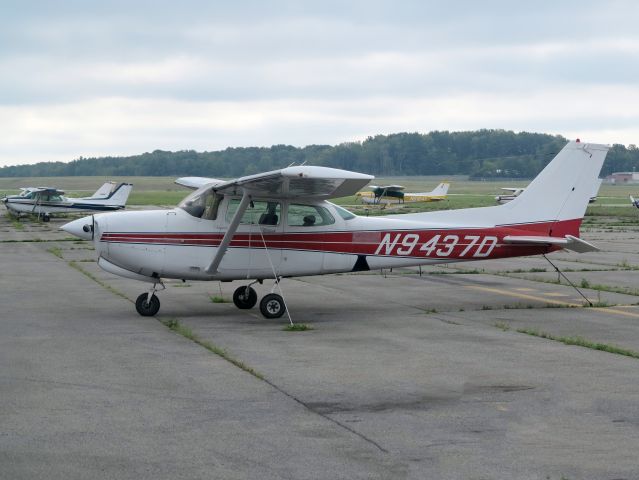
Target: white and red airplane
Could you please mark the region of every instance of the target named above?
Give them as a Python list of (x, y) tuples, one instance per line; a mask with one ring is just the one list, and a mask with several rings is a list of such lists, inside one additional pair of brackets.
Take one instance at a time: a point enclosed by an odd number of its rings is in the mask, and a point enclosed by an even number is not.
[[(204, 280), (248, 280), (232, 296), (238, 308), (252, 308), (257, 302), (257, 295), (251, 285), (269, 278), (275, 279), (273, 290), (280, 278), (463, 261), (480, 260), (543, 254), (564, 248), (581, 253), (598, 249), (579, 238), (579, 228), (607, 151), (606, 145), (569, 142), (520, 195), (505, 205), (477, 208), (374, 217), (359, 217), (326, 200), (351, 195), (370, 182), (372, 176), (324, 167), (296, 166), (228, 181), (191, 177), (180, 182), (198, 188), (174, 209), (97, 214), (73, 221), (61, 227), (69, 233), (94, 242), (100, 267), (114, 274), (151, 283), (151, 290), (137, 297), (136, 310), (147, 317), (158, 313), (160, 302), (155, 294), (163, 279)], [(281, 296), (272, 292), (261, 299), (260, 310), (268, 318), (279, 318), (287, 308)]]

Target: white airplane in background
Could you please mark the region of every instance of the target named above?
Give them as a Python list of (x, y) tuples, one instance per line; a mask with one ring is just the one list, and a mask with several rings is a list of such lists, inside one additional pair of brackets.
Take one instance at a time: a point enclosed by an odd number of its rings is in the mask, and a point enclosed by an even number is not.
[(504, 204), (514, 199), (526, 189), (522, 187), (521, 188), (509, 187), (503, 187), (500, 189), (509, 192), (508, 194), (500, 195), (496, 196), (495, 199), (498, 204)]
[(429, 192), (415, 193), (403, 193), (404, 187), (400, 185), (376, 186), (372, 185), (368, 187), (373, 191), (360, 192), (356, 194), (364, 204), (383, 204), (381, 205), (417, 202), (428, 202), (445, 200), (450, 186), (450, 182), (442, 182), (433, 190)]
[[(524, 187), (502, 187), (501, 190), (510, 192), (509, 194), (496, 196), (495, 199), (498, 204), (503, 204), (507, 203), (515, 198), (521, 194), (525, 189)], [(592, 194), (589, 200), (589, 203), (594, 203), (597, 199), (598, 193), (601, 185), (604, 179), (599, 179), (595, 184)]]
[(115, 182), (106, 182), (91, 197), (71, 198), (63, 196), (65, 192), (54, 188), (44, 187), (37, 187), (21, 188), (21, 194), (4, 197), (2, 201), (9, 212), (19, 217), (22, 214), (31, 214), (41, 216), (44, 222), (49, 221), (51, 214), (57, 213), (98, 212), (119, 210), (124, 208), (132, 188), (131, 184), (122, 183), (116, 186)]
[(99, 266), (113, 274), (150, 283), (152, 287), (137, 298), (136, 309), (143, 316), (155, 315), (161, 306), (156, 292), (166, 278), (189, 280), (249, 281), (234, 291), (233, 299), (237, 308), (252, 308), (257, 302), (257, 294), (250, 285), (271, 278), (275, 280), (272, 292), (261, 299), (260, 310), (267, 318), (278, 318), (287, 310), (283, 298), (273, 291), (281, 278), (464, 261), (502, 258), (543, 254), (564, 248), (578, 252), (594, 251), (598, 249), (579, 238), (579, 227), (609, 147), (602, 145), (576, 142), (568, 143), (520, 195), (508, 204), (498, 206), (373, 217), (359, 217), (326, 200), (352, 195), (371, 180), (373, 176), (325, 167), (296, 166), (228, 181), (193, 177), (191, 187), (202, 186), (173, 209), (99, 214), (75, 220), (61, 227), (66, 232), (94, 242)]

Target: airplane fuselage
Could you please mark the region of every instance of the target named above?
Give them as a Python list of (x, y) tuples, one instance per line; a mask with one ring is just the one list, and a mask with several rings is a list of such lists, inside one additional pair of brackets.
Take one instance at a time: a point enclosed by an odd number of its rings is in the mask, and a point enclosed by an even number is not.
[[(114, 213), (95, 215), (94, 240), (97, 252), (102, 260), (145, 277), (199, 280), (233, 280), (314, 275), (396, 267), (530, 255), (553, 251), (557, 247), (507, 244), (502, 239), (507, 235), (533, 234), (548, 228), (545, 224), (506, 226), (448, 227), (392, 218), (354, 216), (328, 202), (307, 203), (301, 206), (292, 201), (274, 200), (269, 203), (277, 203), (280, 214), (276, 225), (240, 224), (218, 269), (215, 273), (207, 272), (207, 267), (214, 256), (228, 226), (229, 214), (225, 213), (233, 199), (225, 198), (220, 205), (216, 221), (197, 218), (182, 209)], [(328, 213), (326, 225), (303, 225), (297, 219), (292, 221), (289, 212), (302, 207), (322, 209)]]
[(10, 212), (18, 215), (23, 214), (44, 214), (67, 213), (98, 212), (116, 211), (124, 208), (124, 206), (118, 205), (105, 205), (84, 200), (80, 202), (74, 201), (65, 197), (58, 201), (51, 201), (37, 202), (36, 200), (19, 198), (19, 196), (12, 196), (5, 199), (5, 206)]

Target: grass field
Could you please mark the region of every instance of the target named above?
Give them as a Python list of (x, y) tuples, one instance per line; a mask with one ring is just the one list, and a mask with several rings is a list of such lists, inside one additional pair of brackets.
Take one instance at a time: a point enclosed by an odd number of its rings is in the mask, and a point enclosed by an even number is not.
[[(445, 177), (438, 176), (434, 177), (414, 176), (416, 177), (386, 177), (376, 178), (372, 183), (377, 185), (398, 184), (405, 186), (407, 192), (420, 192), (432, 190), (440, 181), (447, 180), (451, 182), (448, 199), (444, 201), (406, 204), (400, 208), (392, 208), (380, 211), (360, 204), (355, 196), (345, 197), (334, 201), (360, 214), (382, 215), (387, 213), (410, 212), (477, 207), (495, 205), (494, 197), (502, 192), (500, 187), (525, 187), (529, 181), (470, 181), (463, 176)], [(128, 204), (132, 206), (175, 206), (191, 191), (175, 184), (174, 177), (42, 177), (30, 178), (0, 178), (0, 196), (19, 193), (19, 187), (32, 186), (52, 186), (64, 190), (69, 197), (90, 196), (104, 181), (128, 182), (134, 185)], [(639, 197), (639, 185), (633, 186), (602, 185), (597, 202), (588, 207), (587, 215), (595, 217), (619, 217), (632, 221), (639, 218), (639, 211), (631, 207), (628, 197), (629, 193)]]

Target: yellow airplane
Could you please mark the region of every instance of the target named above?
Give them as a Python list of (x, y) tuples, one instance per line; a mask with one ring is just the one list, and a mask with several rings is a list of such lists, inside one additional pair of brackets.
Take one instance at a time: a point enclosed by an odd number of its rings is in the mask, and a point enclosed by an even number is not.
[(447, 194), (450, 184), (449, 182), (441, 182), (435, 189), (430, 192), (414, 193), (403, 193), (404, 187), (400, 185), (376, 186), (370, 186), (372, 191), (360, 192), (356, 194), (364, 204), (397, 204), (413, 202), (427, 202), (444, 200), (447, 198)]

